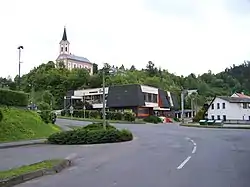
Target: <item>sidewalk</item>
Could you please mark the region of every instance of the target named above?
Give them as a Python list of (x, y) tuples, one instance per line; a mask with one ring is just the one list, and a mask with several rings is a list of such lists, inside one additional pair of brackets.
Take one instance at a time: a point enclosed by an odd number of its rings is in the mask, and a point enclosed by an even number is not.
[(2, 149), (16, 147), (31, 145), (40, 144), (44, 144), (46, 140), (47, 139), (39, 139), (37, 140), (32, 140), (22, 141), (14, 142), (0, 143), (0, 149)]

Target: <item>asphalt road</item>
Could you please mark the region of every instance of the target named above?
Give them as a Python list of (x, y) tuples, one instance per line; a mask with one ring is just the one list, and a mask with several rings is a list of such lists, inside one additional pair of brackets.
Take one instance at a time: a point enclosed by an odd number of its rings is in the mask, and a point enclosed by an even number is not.
[[(53, 145), (7, 149), (4, 152), (0, 151), (0, 156), (5, 155), (4, 159), (0, 161), (0, 166), (5, 165), (9, 167), (12, 164), (5, 159), (9, 156), (10, 160), (16, 159), (12, 165), (16, 165), (26, 160), (27, 163), (35, 160), (54, 157), (65, 156), (70, 153), (77, 153), (78, 156), (73, 166), (56, 175), (44, 177), (18, 185), (20, 187), (30, 187), (34, 186), (41, 187), (61, 186), (62, 187), (80, 187), (84, 186), (89, 187), (110, 187), (114, 186), (121, 187), (219, 187), (247, 187), (250, 183), (250, 148), (249, 144), (250, 140), (250, 130), (208, 129), (181, 127), (175, 124), (162, 124), (158, 125), (138, 124), (116, 124), (120, 128), (129, 128), (137, 138), (130, 142), (115, 144), (111, 144), (88, 146), (59, 146)], [(84, 125), (86, 122), (63, 120), (57, 121), (62, 125)]]

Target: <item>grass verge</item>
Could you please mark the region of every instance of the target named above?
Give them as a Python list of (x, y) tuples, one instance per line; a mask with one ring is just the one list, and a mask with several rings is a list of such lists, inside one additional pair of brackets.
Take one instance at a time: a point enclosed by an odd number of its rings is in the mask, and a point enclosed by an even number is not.
[(239, 127), (234, 126), (236, 127), (230, 126), (226, 126), (212, 125), (202, 125), (188, 124), (183, 124), (185, 125), (180, 124), (180, 126), (189, 127), (204, 128), (214, 128), (229, 129), (250, 129), (250, 127), (243, 127), (245, 126), (240, 127), (238, 126)]
[(61, 159), (54, 159), (50, 160), (47, 160), (40, 162), (29, 165), (25, 165), (17, 168), (9, 169), (11, 170), (0, 171), (0, 180), (1, 180), (17, 176), (28, 173), (43, 169), (49, 169), (58, 164), (63, 160)]
[[(57, 118), (66, 119), (76, 120), (83, 121), (97, 122), (101, 122), (104, 120), (100, 119), (84, 118), (71, 117), (73, 118), (66, 116), (57, 116)], [(144, 124), (146, 123), (142, 120), (138, 119), (137, 118), (135, 122), (126, 121), (118, 120), (105, 120), (108, 121), (110, 123), (114, 123), (129, 124)]]
[(45, 124), (40, 117), (36, 112), (24, 109), (21, 109), (13, 107), (1, 107), (0, 105), (0, 110), (2, 111), (3, 115), (3, 119), (0, 123), (0, 142), (6, 142), (17, 141), (35, 139), (47, 138), (50, 135), (61, 130), (58, 126), (51, 124)]

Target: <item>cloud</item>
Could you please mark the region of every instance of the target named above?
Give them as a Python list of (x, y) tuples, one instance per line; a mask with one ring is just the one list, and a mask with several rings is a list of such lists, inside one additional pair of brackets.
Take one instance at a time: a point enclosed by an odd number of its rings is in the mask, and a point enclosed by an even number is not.
[[(233, 64), (239, 64), (249, 57), (250, 50), (248, 49), (250, 25), (249, 20), (249, 14), (246, 7), (250, 5), (248, 1), (242, 0), (236, 5), (233, 0), (206, 0), (202, 1), (196, 0), (129, 0), (123, 1), (109, 0), (105, 1), (99, 0), (74, 0), (70, 1), (62, 0), (51, 1), (47, 0), (39, 1), (25, 0), (21, 1), (15, 0), (0, 2), (0, 18), (2, 29), (0, 30), (1, 42), (0, 48), (2, 64), (7, 64), (0, 68), (0, 76), (16, 75), (18, 71), (18, 55), (17, 46), (22, 44), (24, 48), (22, 55), (22, 73), (26, 73), (33, 67), (50, 60), (55, 60), (58, 55), (60, 42), (64, 25), (66, 25), (68, 37), (71, 43), (70, 49), (72, 53), (86, 57), (93, 62), (97, 63), (101, 66), (105, 62), (119, 66), (123, 63), (127, 68), (134, 64), (138, 68), (143, 68), (149, 60), (153, 61), (156, 65), (178, 74), (202, 73), (211, 70), (215, 72), (221, 71)], [(240, 11), (243, 6), (245, 11)]]

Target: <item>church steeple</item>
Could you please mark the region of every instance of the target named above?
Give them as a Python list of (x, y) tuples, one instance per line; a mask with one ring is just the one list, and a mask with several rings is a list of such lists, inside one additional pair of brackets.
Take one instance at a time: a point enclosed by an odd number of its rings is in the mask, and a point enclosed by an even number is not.
[(70, 44), (68, 40), (67, 39), (66, 27), (64, 27), (64, 30), (62, 39), (60, 43), (60, 54), (70, 54), (69, 51), (69, 46)]
[(65, 28), (64, 26), (64, 30), (62, 39), (63, 41), (67, 41), (66, 26)]

